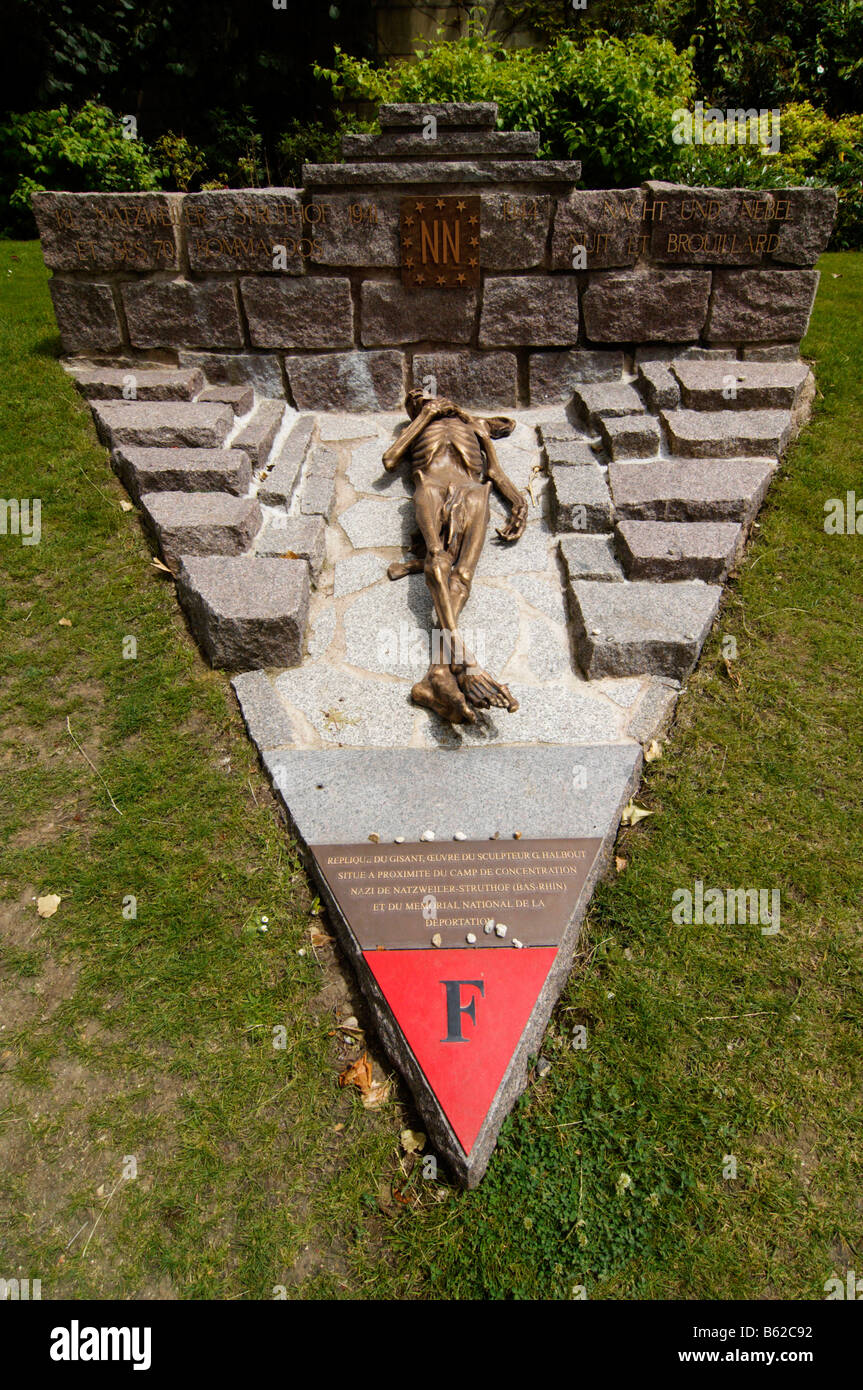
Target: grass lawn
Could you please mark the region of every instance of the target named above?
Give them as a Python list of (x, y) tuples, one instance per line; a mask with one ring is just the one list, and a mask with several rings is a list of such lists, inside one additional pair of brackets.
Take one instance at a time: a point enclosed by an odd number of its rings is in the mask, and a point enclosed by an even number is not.
[[(863, 487), (863, 255), (828, 255), (805, 353), (816, 361), (819, 389), (813, 420), (789, 455), (660, 759), (651, 764), (639, 800), (656, 814), (620, 837), (623, 871), (601, 886), (590, 909), (581, 955), (543, 1046), (552, 1070), (531, 1086), (507, 1124), (481, 1189), (465, 1195), (400, 1169), (399, 1131), (419, 1123), (401, 1083), (377, 1112), (336, 1084), (348, 1050), (334, 1030), (334, 1008), (365, 1014), (333, 948), (314, 944), (311, 892), (244, 732), (226, 677), (205, 667), (180, 617), (170, 579), (159, 573), (82, 402), (56, 361), (59, 348), (38, 244), (0, 242), (0, 494), (42, 500), (42, 544), (0, 535), (2, 690), (0, 769), (0, 1276), (42, 1278), (42, 1297), (241, 1299), (322, 1297), (569, 1298), (578, 1286), (591, 1298), (822, 1298), (825, 1279), (863, 1266), (861, 909), (863, 881), (861, 690), (863, 536), (824, 534), (824, 501)], [(674, 925), (671, 894), (695, 884), (781, 890), (781, 927)], [(57, 913), (40, 919), (34, 897), (60, 894)], [(721, 656), (726, 636), (738, 643), (730, 677)], [(571, 1046), (577, 1025), (586, 1027), (586, 1048)]]

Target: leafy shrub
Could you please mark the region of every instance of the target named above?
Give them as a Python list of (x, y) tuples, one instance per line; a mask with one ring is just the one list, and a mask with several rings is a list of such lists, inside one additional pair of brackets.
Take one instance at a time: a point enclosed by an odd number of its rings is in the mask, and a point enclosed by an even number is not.
[(836, 186), (839, 198), (839, 208), (831, 249), (863, 248), (863, 115), (833, 119), (807, 102), (788, 105), (780, 113), (780, 150), (774, 156), (748, 145), (694, 145), (684, 147), (678, 166), (678, 176), (690, 183), (721, 187)]
[(33, 223), (29, 203), (31, 193), (48, 189), (79, 191), (122, 191), (159, 188), (162, 174), (152, 149), (139, 140), (125, 138), (121, 122), (107, 107), (89, 101), (78, 112), (64, 105), (51, 110), (9, 115), (0, 129), (0, 221), (13, 233), (33, 234)]
[(480, 25), (474, 22), (460, 39), (427, 43), (413, 63), (376, 68), (367, 60), (355, 58), (337, 48), (334, 68), (315, 67), (316, 74), (330, 80), (336, 99), (347, 97), (378, 103), (389, 101), (497, 101), (501, 128), (537, 130), (541, 136), (541, 152), (548, 157), (580, 157), (584, 181), (590, 186), (627, 183), (668, 173), (678, 147), (671, 145), (672, 112), (691, 103), (694, 85), (690, 51), (678, 54), (669, 42), (638, 33), (626, 42), (597, 33), (580, 46), (562, 36), (548, 50), (505, 49), (494, 35), (484, 34)]
[(340, 113), (334, 125), (318, 121), (309, 122), (293, 121), (278, 143), (277, 151), (281, 176), (285, 186), (300, 186), (302, 178), (302, 164), (307, 163), (325, 163), (337, 161), (341, 158), (340, 149), (341, 135), (347, 131), (354, 132), (371, 128), (371, 123), (353, 119)]

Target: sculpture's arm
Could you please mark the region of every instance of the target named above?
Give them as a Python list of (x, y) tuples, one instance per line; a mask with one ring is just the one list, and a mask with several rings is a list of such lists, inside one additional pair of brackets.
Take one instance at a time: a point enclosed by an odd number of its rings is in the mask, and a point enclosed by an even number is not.
[(510, 518), (503, 528), (498, 528), (497, 533), (503, 540), (515, 541), (524, 533), (528, 512), (527, 498), (516, 487), (502, 467), (489, 434), (483, 432), (479, 436), (487, 461), (487, 476), (504, 499), (509, 502), (512, 510)]
[(382, 460), (386, 471), (393, 471), (410, 450), (413, 444), (429, 423), (444, 411), (438, 409), (435, 403), (429, 402), (424, 405), (419, 413), (385, 452)]

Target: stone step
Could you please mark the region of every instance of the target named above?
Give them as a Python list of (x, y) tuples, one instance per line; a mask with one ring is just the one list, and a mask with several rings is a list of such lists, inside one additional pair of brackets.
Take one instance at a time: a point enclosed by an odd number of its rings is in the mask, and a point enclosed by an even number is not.
[(702, 411), (683, 409), (661, 412), (661, 419), (668, 433), (669, 445), (674, 453), (689, 458), (711, 458), (755, 455), (779, 457), (792, 435), (792, 418), (789, 410), (740, 410), (727, 408), (716, 411)]
[(183, 555), (239, 555), (248, 550), (262, 523), (261, 510), (256, 498), (240, 497), (226, 493), (157, 492), (142, 494), (140, 503), (145, 519), (157, 538), (166, 563), (174, 567)]
[(310, 415), (299, 418), (288, 435), (278, 455), (274, 460), (270, 458), (270, 469), (264, 477), (258, 492), (261, 502), (273, 505), (283, 505), (289, 502), (307, 454), (315, 424), (314, 417)]
[(654, 417), (645, 413), (641, 415), (629, 415), (608, 418), (599, 417), (598, 426), (604, 446), (612, 460), (627, 458), (650, 458), (659, 452), (661, 435), (658, 423)]
[(430, 114), (441, 128), (460, 130), (495, 129), (499, 106), (494, 102), (473, 102), (457, 101), (442, 103), (384, 103), (378, 108), (377, 119), (383, 130), (421, 131)]
[(305, 560), (263, 557), (184, 556), (178, 579), (178, 595), (192, 630), (211, 664), (219, 669), (251, 671), (262, 667), (292, 667), (301, 664), (309, 601), (309, 567)]
[(618, 547), (627, 577), (634, 580), (666, 580), (700, 579), (708, 583), (720, 583), (725, 580), (741, 549), (745, 533), (743, 527), (733, 522), (676, 522), (624, 520), (619, 522), (617, 529)]
[(721, 587), (692, 580), (670, 583), (645, 581), (620, 584), (579, 580), (571, 585), (571, 609), (577, 653), (581, 667), (589, 679), (651, 674), (682, 681), (691, 673), (716, 614), (722, 593)]
[(571, 186), (580, 178), (581, 162), (576, 160), (498, 159), (483, 157), (469, 160), (422, 160), (383, 162), (308, 164), (302, 165), (302, 184), (307, 189), (343, 189), (347, 187), (367, 187), (372, 184), (394, 187), (426, 188), (430, 185), (457, 185), (460, 192), (466, 187), (475, 187), (478, 192), (483, 186), (520, 184), (549, 186)]
[(545, 444), (544, 451), (546, 462), (551, 466), (566, 466), (595, 465), (597, 461), (596, 455), (588, 439), (582, 437), (577, 439), (552, 439)]
[(254, 543), (254, 551), (258, 555), (305, 559), (309, 564), (312, 577), (317, 579), (323, 566), (325, 558), (326, 522), (322, 516), (314, 515), (290, 517), (283, 513), (266, 521)]
[(555, 445), (561, 442), (579, 441), (584, 439), (584, 431), (563, 416), (557, 420), (540, 423), (539, 428), (540, 439), (544, 445)]
[(215, 402), (230, 405), (233, 410), (235, 416), (243, 416), (251, 410), (254, 404), (254, 388), (249, 384), (236, 385), (220, 384), (208, 386), (202, 390), (198, 399), (204, 403)]
[(233, 446), (247, 453), (255, 470), (264, 467), (268, 461), (274, 440), (281, 426), (285, 410), (285, 402), (274, 400), (264, 400), (259, 405), (253, 416), (233, 441)]
[(140, 448), (123, 445), (113, 451), (112, 459), (114, 468), (132, 498), (138, 502), (142, 494), (162, 491), (196, 493), (203, 492), (218, 492), (244, 496), (250, 488), (252, 472), (248, 456), (240, 450), (229, 449)]
[(683, 407), (713, 411), (727, 409), (793, 409), (798, 403), (810, 372), (808, 365), (801, 362), (767, 362), (749, 361), (728, 363), (685, 360), (672, 363), (672, 369), (680, 385)]
[(559, 532), (607, 532), (612, 529), (613, 511), (610, 493), (601, 469), (596, 463), (582, 466), (552, 465), (550, 469), (552, 521), (555, 530)]
[(482, 157), (505, 159), (523, 159), (538, 155), (540, 140), (539, 133), (530, 131), (502, 131), (487, 129), (460, 131), (441, 127), (435, 139), (425, 138), (421, 130), (390, 130), (380, 134), (348, 134), (341, 138), (341, 153), (346, 160), (357, 162), (395, 159), (424, 160)]
[(573, 399), (580, 414), (585, 417), (592, 428), (597, 428), (600, 419), (627, 416), (644, 412), (644, 404), (634, 387), (625, 383), (590, 383), (578, 385), (574, 388)]
[(559, 541), (559, 551), (567, 576), (569, 592), (573, 583), (579, 580), (589, 580), (611, 582), (623, 581), (624, 575), (615, 555), (613, 540), (610, 535), (598, 535), (584, 534), (567, 536)]
[(748, 525), (756, 515), (764, 499), (776, 468), (772, 459), (721, 459), (705, 458), (639, 463), (627, 462), (610, 464), (608, 474), (609, 484), (618, 518), (665, 521), (734, 521)]
[[(116, 368), (70, 365), (66, 368), (73, 377), (78, 390), (89, 400), (190, 401), (206, 386), (203, 374), (197, 369), (148, 368), (131, 365)], [(134, 389), (134, 396), (129, 395)]]
[(147, 447), (178, 447), (216, 449), (221, 446), (232, 427), (234, 418), (230, 407), (222, 404), (204, 404), (180, 402), (151, 402), (107, 401), (93, 403), (92, 408), (98, 433), (103, 443), (112, 448), (124, 445)]
[(638, 365), (638, 381), (639, 387), (649, 408), (656, 412), (662, 409), (676, 409), (680, 403), (680, 384), (673, 374), (668, 363), (663, 361), (644, 361)]

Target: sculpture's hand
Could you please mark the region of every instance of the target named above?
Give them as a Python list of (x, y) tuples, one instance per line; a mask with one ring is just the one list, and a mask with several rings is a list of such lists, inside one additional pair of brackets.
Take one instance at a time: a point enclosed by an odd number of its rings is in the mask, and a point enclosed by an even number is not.
[(524, 533), (528, 515), (528, 507), (527, 500), (522, 494), (518, 494), (517, 498), (513, 500), (510, 518), (502, 528), (497, 528), (497, 534), (502, 540), (512, 542), (517, 541)]

